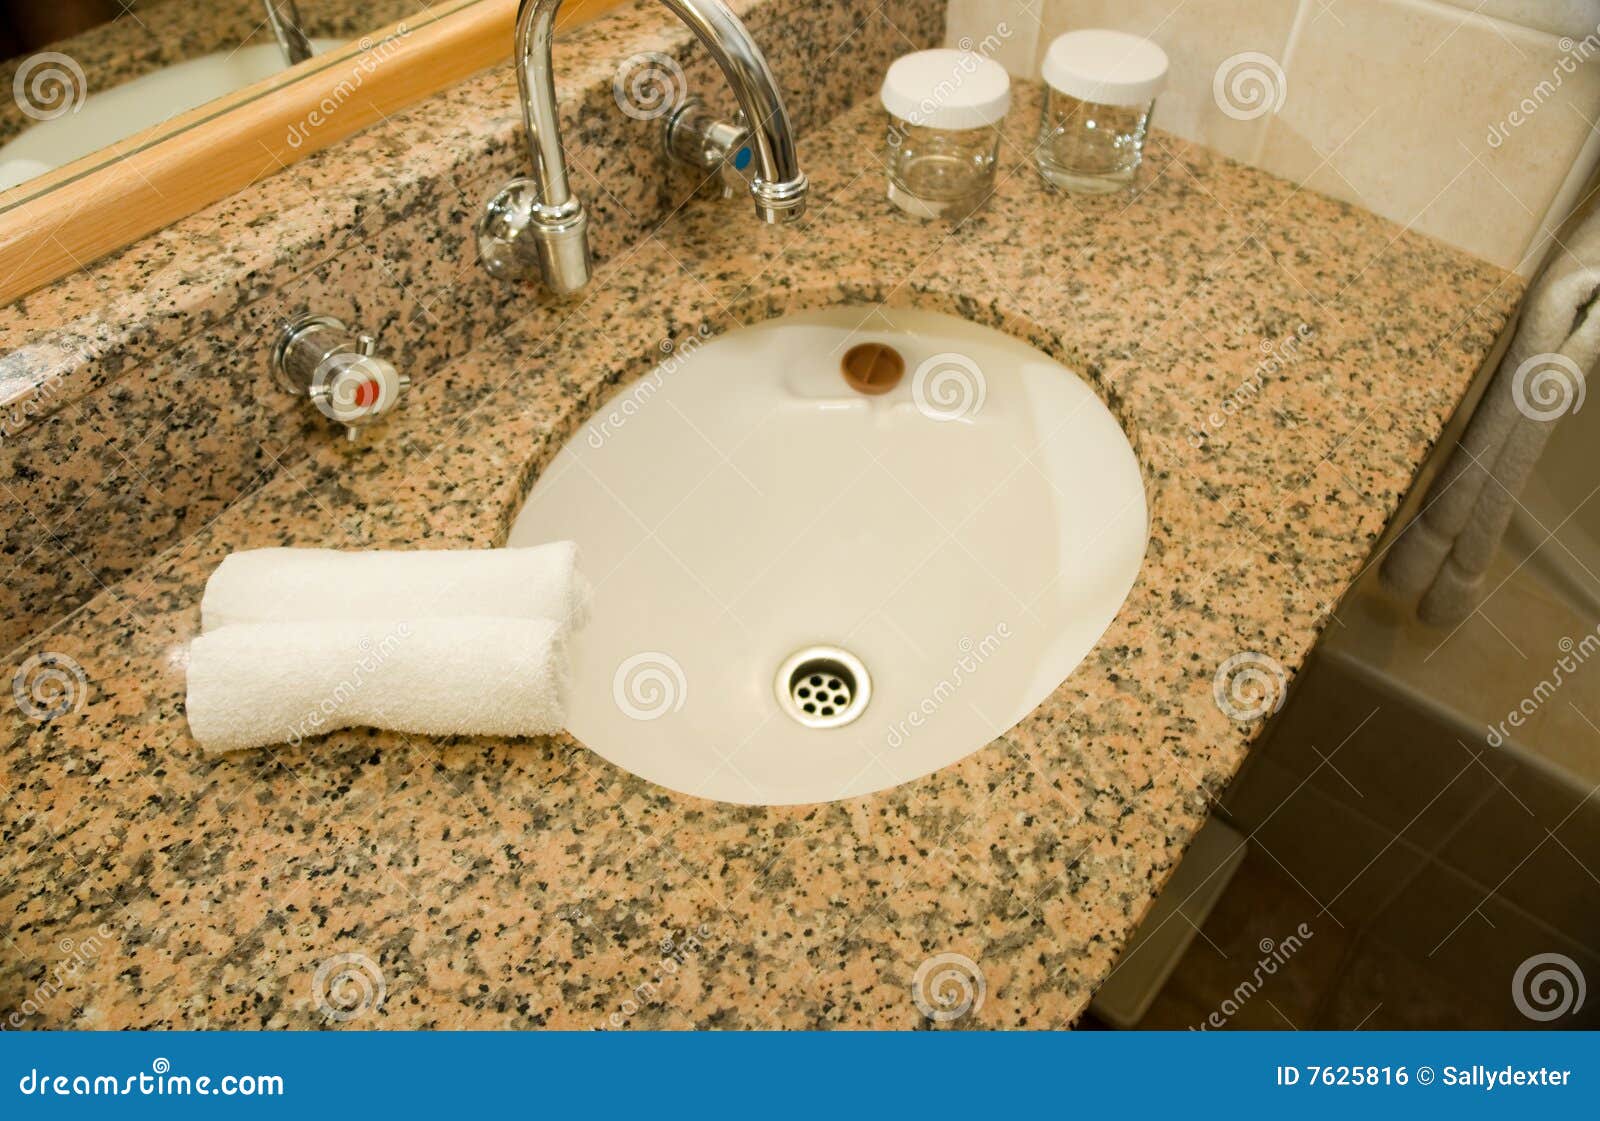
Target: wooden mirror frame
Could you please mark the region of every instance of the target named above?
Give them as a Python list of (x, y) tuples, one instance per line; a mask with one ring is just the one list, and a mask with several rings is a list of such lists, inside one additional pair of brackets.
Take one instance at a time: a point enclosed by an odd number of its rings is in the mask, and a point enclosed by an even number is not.
[[(315, 57), (317, 65), (302, 75), (287, 71), (218, 99), (0, 194), (0, 305), (4, 305), (160, 229), (477, 72), (510, 60), (517, 0), (457, 0)], [(563, 24), (579, 23), (623, 0), (569, 0), (562, 8)]]

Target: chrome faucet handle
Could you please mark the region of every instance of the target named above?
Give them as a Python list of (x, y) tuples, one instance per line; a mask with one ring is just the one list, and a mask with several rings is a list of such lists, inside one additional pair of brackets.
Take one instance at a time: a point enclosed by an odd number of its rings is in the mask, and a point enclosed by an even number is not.
[(667, 155), (672, 161), (706, 172), (716, 172), (721, 185), (723, 198), (731, 198), (750, 189), (755, 177), (754, 154), (750, 131), (741, 114), (736, 114), (733, 119), (720, 118), (707, 109), (700, 97), (688, 97), (667, 117), (663, 133), (663, 141)]
[(534, 178), (520, 177), (509, 181), (488, 203), (475, 231), (481, 264), (492, 275), (501, 280), (514, 280), (539, 275), (554, 293), (563, 297), (584, 288), (590, 277), (590, 256), (587, 235), (587, 213), (575, 197), (558, 207), (539, 203), (540, 191)]
[[(563, 296), (581, 289), (591, 277), (585, 208), (572, 194), (561, 138), (552, 68), (555, 16), (563, 0), (519, 0), (512, 53), (532, 174), (512, 181), (491, 199), (475, 228), (480, 262), (497, 279), (519, 279), (539, 273), (550, 291)], [(742, 174), (740, 151), (749, 151), (755, 170), (747, 185), (759, 220), (770, 225), (796, 220), (804, 213), (808, 184), (796, 154), (790, 119), (768, 64), (745, 26), (723, 0), (662, 0), (711, 54), (739, 105), (748, 141), (726, 149), (733, 153), (732, 172)]]
[(410, 385), (410, 378), (377, 353), (377, 339), (370, 334), (351, 331), (339, 318), (308, 313), (287, 321), (281, 326), (270, 360), (276, 378), (287, 391), (307, 398), (326, 416), (345, 427), (348, 438), (354, 442), (362, 428), (376, 422), (396, 408)]

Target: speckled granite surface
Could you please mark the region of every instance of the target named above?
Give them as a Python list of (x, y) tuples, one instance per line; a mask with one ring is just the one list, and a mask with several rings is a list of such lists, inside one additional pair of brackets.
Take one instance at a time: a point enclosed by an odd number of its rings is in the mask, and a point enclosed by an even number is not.
[[(266, 368), (274, 330), (288, 316), (313, 308), (378, 334), (386, 353), (420, 383), (445, 364), (512, 326), (526, 301), (478, 269), (469, 230), (485, 199), (522, 166), (513, 78), (507, 66), (472, 79), (0, 311), (0, 494), (0, 650), (10, 648), (126, 577), (156, 553), (174, 546), (313, 445), (337, 438), (318, 416), (278, 388)], [(593, 247), (600, 261), (616, 256), (693, 194), (698, 179), (664, 163), (657, 121), (639, 121), (619, 112), (611, 85), (621, 59), (654, 50), (682, 61), (686, 85), (719, 105), (727, 96), (713, 63), (676, 18), (654, 1), (617, 12), (558, 39), (555, 63), (574, 180), (591, 202)], [(739, 0), (735, 6), (770, 52), (792, 114), (802, 131), (827, 120), (872, 91), (891, 58), (942, 36), (943, 0), (907, 0), (815, 6), (801, 0)], [(818, 57), (828, 59), (830, 82), (813, 82), (807, 70)]]
[[(955, 232), (902, 217), (882, 199), (881, 122), (871, 106), (852, 111), (802, 144), (816, 196), (804, 226), (762, 231), (723, 203), (699, 202), (602, 268), (582, 303), (530, 307), (509, 330), (425, 379), (380, 442), (355, 450), (324, 442), (168, 555), (105, 593), (22, 652), (70, 656), (86, 675), (71, 713), (37, 724), (11, 709), (0, 777), (9, 795), (0, 865), (0, 1005), (23, 1026), (307, 1027), (333, 1023), (316, 1004), (317, 968), (340, 954), (361, 954), (382, 978), (384, 998), (347, 1026), (927, 1027), (910, 991), (919, 966), (937, 953), (964, 954), (983, 972), (986, 998), (953, 1027), (1055, 1027), (1080, 1015), (1260, 725), (1225, 716), (1212, 693), (1219, 665), (1245, 651), (1297, 668), (1515, 304), (1515, 279), (1378, 219), (1156, 133), (1138, 195), (1075, 201), (1047, 193), (1024, 159), (1037, 101), (1026, 89), (1012, 114), (995, 205)], [(1141, 576), (1117, 620), (1078, 671), (1013, 731), (957, 765), (880, 795), (807, 808), (740, 808), (674, 795), (617, 770), (572, 741), (409, 740), (393, 733), (349, 733), (232, 761), (205, 760), (183, 723), (184, 655), (206, 576), (229, 550), (273, 544), (443, 547), (500, 541), (525, 490), (565, 436), (619, 384), (648, 372), (666, 340), (836, 301), (936, 308), (1011, 330), (1083, 371), (1132, 433), (1150, 484), (1151, 539)]]

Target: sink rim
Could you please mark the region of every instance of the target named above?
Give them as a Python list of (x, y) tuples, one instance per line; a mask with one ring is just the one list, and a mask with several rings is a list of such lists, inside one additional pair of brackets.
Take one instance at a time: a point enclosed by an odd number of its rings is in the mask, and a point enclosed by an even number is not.
[[(805, 313), (841, 308), (860, 308), (863, 313), (911, 311), (948, 315), (979, 327), (992, 329), (1038, 351), (1077, 375), (1112, 416), (1133, 454), (1145, 498), (1145, 533), (1138, 568), (1112, 619), (1066, 677), (1003, 732), (956, 759), (910, 779), (859, 794), (813, 802), (782, 801), (739, 802), (688, 792), (637, 774), (605, 756), (567, 729), (555, 737), (604, 761), (628, 780), (643, 783), (660, 795), (710, 806), (767, 810), (848, 805), (905, 791), (912, 797), (918, 785), (936, 782), (950, 771), (987, 756), (1011, 737), (1047, 733), (1058, 724), (1040, 717), (1073, 689), (1074, 678), (1093, 660), (1146, 583), (1155, 528), (1164, 513), (1170, 478), (1153, 467), (1140, 427), (1089, 362), (1075, 360), (1061, 336), (998, 299), (985, 306), (910, 284), (890, 292), (888, 300), (876, 300), (857, 294), (841, 300), (839, 290), (822, 284), (787, 291), (781, 304), (754, 295), (724, 309), (725, 317), (704, 316), (689, 320), (672, 338), (708, 342), (734, 331)], [(656, 351), (642, 349), (612, 362), (587, 396), (564, 410), (523, 462), (514, 485), (504, 490), (492, 544), (503, 548), (536, 483), (559, 452), (608, 406), (656, 370), (675, 347), (663, 344)]]

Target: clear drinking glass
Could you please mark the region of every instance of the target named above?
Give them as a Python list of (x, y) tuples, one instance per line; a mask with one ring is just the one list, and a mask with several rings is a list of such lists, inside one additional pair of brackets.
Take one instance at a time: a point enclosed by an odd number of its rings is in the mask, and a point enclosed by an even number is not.
[(917, 217), (959, 219), (979, 208), (993, 192), (1001, 125), (1010, 104), (1010, 77), (999, 63), (968, 50), (936, 49), (914, 52), (897, 59), (887, 69), (879, 96), (890, 120), (887, 136), (888, 197), (898, 208)]
[(1061, 34), (1052, 41), (1040, 62), (1046, 93), (1033, 161), (1044, 178), (1053, 185), (1073, 192), (1102, 193), (1125, 187), (1133, 181), (1141, 161), (1151, 113), (1166, 80), (1169, 61), (1163, 49), (1151, 40), (1114, 30), (1084, 29)]
[(1036, 166), (1048, 181), (1070, 191), (1096, 193), (1116, 190), (1132, 182), (1140, 164), (1153, 102), (1134, 106), (1103, 105), (1085, 101), (1052, 88), (1047, 92), (1035, 154)]
[(993, 191), (1000, 132), (998, 125), (964, 129), (943, 129), (912, 124), (891, 115), (888, 145), (889, 197), (899, 208), (919, 217), (963, 217), (979, 208)]

